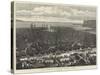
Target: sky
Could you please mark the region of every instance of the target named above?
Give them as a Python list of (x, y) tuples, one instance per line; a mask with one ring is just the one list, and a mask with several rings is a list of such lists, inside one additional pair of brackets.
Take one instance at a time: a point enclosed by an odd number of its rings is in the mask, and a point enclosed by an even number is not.
[(16, 18), (17, 20), (28, 21), (38, 21), (53, 22), (69, 22), (82, 24), (84, 20), (95, 20), (96, 18), (96, 7), (90, 6), (80, 6), (76, 5), (78, 6), (74, 5), (59, 5), (49, 4), (45, 4), (41, 3), (43, 4), (38, 4), (29, 2), (27, 3), (23, 2), (19, 3), (20, 2), (16, 3)]

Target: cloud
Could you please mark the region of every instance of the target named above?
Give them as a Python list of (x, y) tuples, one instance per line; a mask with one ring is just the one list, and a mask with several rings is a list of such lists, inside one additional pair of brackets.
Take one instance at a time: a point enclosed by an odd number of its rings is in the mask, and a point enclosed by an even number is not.
[(37, 7), (33, 9), (33, 12), (38, 12), (36, 13), (41, 12), (43, 12), (43, 14), (54, 15), (59, 15), (57, 16), (61, 15), (60, 16), (66, 15), (64, 16), (70, 16), (71, 14), (71, 13), (64, 10), (60, 8), (55, 6), (56, 7), (46, 6), (47, 7), (42, 6), (41, 7)]
[(37, 15), (46, 15), (49, 16), (47, 15), (52, 16), (59, 16), (57, 17), (62, 16), (62, 17), (65, 16), (71, 16), (71, 13), (62, 9), (59, 8), (59, 7), (45, 6), (39, 6), (41, 7), (36, 7), (31, 10), (21, 10), (17, 11), (17, 16), (22, 16), (20, 15), (25, 16), (23, 15), (27, 16), (34, 15), (32, 16)]
[(32, 11), (26, 10), (19, 10), (21, 11), (16, 11), (16, 15), (19, 16), (28, 16), (32, 15)]
[(31, 9), (32, 10), (23, 9), (25, 10), (21, 9), (23, 10), (18, 10), (16, 11), (17, 17), (18, 18), (23, 19), (24, 16), (24, 20), (32, 20), (30, 19), (34, 20), (38, 20), (38, 19), (42, 20), (43, 18), (43, 22), (45, 19), (45, 21), (47, 20), (51, 21), (49, 20), (53, 21), (51, 20), (58, 21), (64, 21), (64, 22), (68, 20), (69, 22), (69, 19), (73, 21), (77, 21), (76, 20), (80, 22), (81, 20), (92, 19), (96, 19), (96, 11), (91, 11), (87, 9), (83, 10), (77, 8), (69, 7), (71, 6), (66, 7), (56, 6), (47, 6), (41, 5), (43, 6), (36, 6)]
[(76, 9), (72, 9), (73, 14), (74, 15), (70, 17), (76, 18), (74, 17), (81, 19), (95, 19), (96, 17), (96, 12), (88, 11), (90, 10), (82, 10)]

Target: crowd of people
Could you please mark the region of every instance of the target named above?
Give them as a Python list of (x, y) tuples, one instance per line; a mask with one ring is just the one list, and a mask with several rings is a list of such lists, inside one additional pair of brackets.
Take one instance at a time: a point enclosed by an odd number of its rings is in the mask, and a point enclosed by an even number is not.
[[(76, 66), (94, 65), (96, 64), (96, 48), (94, 43), (89, 43), (88, 38), (86, 42), (84, 40), (83, 44), (81, 39), (80, 41), (80, 39), (84, 37), (80, 37), (79, 41), (78, 39), (77, 41), (78, 37), (79, 38), (78, 36), (74, 38), (75, 37), (71, 37), (71, 32), (73, 30), (70, 30), (66, 31), (68, 30), (64, 30), (62, 33), (60, 30), (54, 30), (57, 32), (51, 32), (42, 30), (42, 32), (40, 29), (38, 30), (31, 29), (33, 30), (27, 29), (28, 30), (23, 30), (23, 34), (22, 32), (17, 34), (17, 46), (16, 51), (17, 59), (16, 66), (17, 64), (17, 69), (27, 69), (36, 68), (51, 67), (55, 67)], [(70, 34), (66, 35), (62, 35), (62, 36), (59, 34), (66, 33), (69, 31), (70, 33)], [(76, 32), (76, 35), (78, 35), (78, 32)], [(51, 35), (53, 35), (54, 33), (54, 36), (51, 37)], [(94, 35), (92, 37), (94, 40)], [(74, 30), (72, 33), (75, 32)], [(91, 37), (90, 34), (89, 37)], [(27, 33), (24, 32), (26, 31)], [(38, 37), (37, 35), (38, 33)], [(67, 41), (66, 39), (67, 37)], [(44, 39), (45, 38), (47, 39)]]
[[(19, 69), (22, 68), (20, 69), (25, 68), (23, 69), (27, 68), (25, 69), (30, 68), (37, 68), (41, 67), (39, 68), (46, 67), (55, 67), (70, 66), (76, 66), (91, 65), (95, 65), (96, 63), (96, 49), (94, 48), (89, 48), (91, 47), (85, 48), (81, 48), (81, 47), (77, 45), (77, 49), (75, 51), (74, 48), (70, 48), (73, 50), (67, 50), (69, 49), (65, 47), (65, 49), (60, 48), (55, 46), (48, 47), (46, 46), (47, 48), (47, 50), (43, 50), (46, 49), (46, 48), (42, 48), (42, 46), (40, 46), (37, 44), (33, 46), (33, 44), (32, 43), (28, 43), (27, 48), (26, 46), (25, 50), (22, 50), (22, 52), (19, 52), (25, 54), (19, 58), (18, 59), (17, 66)], [(22, 55), (21, 53), (20, 55)]]

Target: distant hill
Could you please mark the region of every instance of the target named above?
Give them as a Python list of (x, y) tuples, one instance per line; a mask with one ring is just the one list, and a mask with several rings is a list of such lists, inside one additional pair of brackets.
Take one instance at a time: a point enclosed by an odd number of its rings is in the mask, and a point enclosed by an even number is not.
[(29, 28), (31, 24), (38, 26), (36, 27), (44, 25), (50, 26), (48, 25), (53, 26), (60, 26), (69, 27), (73, 27), (74, 25), (74, 27), (78, 26), (82, 26), (82, 24), (75, 23), (71, 22), (47, 22), (41, 21), (43, 22), (37, 21), (35, 21), (31, 22), (33, 21), (28, 21), (16, 20), (16, 25), (17, 23), (16, 27), (19, 28)]
[(85, 20), (83, 26), (85, 27), (96, 28), (96, 20)]

